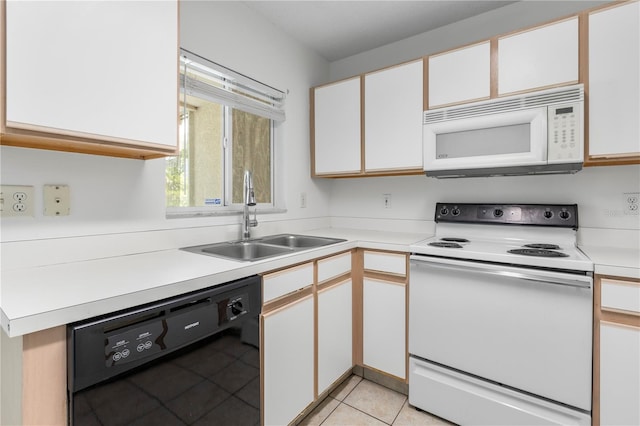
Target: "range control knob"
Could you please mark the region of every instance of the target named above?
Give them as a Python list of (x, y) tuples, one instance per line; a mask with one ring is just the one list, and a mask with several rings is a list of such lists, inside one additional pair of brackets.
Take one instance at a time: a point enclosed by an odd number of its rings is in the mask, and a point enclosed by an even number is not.
[(547, 219), (551, 219), (553, 216), (553, 212), (548, 210), (544, 212), (543, 216)]
[(494, 217), (498, 218), (503, 216), (503, 210), (499, 209), (495, 209), (493, 213)]
[(449, 212), (448, 208), (447, 207), (443, 207), (442, 209), (441, 207), (440, 213), (441, 215), (446, 216)]
[(570, 214), (568, 211), (564, 210), (559, 213), (559, 217), (564, 220), (565, 220), (569, 219), (571, 215)]
[(457, 216), (460, 215), (460, 209), (456, 207), (455, 206), (452, 210), (452, 214), (453, 216)]
[(232, 303), (231, 307), (231, 311), (233, 315), (238, 315), (242, 313), (244, 311), (242, 302), (240, 301), (236, 301)]

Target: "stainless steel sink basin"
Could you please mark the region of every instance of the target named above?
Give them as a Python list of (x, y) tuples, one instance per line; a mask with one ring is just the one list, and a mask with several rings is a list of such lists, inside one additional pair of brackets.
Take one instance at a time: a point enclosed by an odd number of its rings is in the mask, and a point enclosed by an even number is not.
[(341, 239), (311, 236), (290, 234), (282, 234), (243, 241), (224, 242), (183, 248), (183, 250), (195, 253), (225, 258), (240, 261), (254, 261), (276, 256), (305, 250), (345, 241), (347, 240)]
[(296, 249), (303, 248), (310, 248), (319, 247), (345, 241), (346, 240), (341, 239), (322, 237), (301, 235), (289, 234), (284, 234), (280, 235), (272, 236), (262, 238), (261, 242), (274, 245), (288, 247)]
[(201, 246), (190, 247), (182, 249), (190, 252), (221, 257), (242, 261), (253, 261), (293, 252), (293, 250), (286, 247), (263, 244), (257, 241), (250, 240), (246, 241), (226, 242)]

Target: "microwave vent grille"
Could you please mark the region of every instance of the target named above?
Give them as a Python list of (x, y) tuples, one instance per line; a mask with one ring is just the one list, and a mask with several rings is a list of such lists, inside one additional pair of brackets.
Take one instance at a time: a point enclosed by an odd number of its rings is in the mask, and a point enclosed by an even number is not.
[(513, 97), (506, 99), (497, 99), (480, 102), (475, 104), (449, 107), (436, 110), (424, 111), (423, 124), (427, 124), (445, 121), (479, 116), (528, 109), (562, 103), (579, 102), (584, 100), (584, 91), (582, 85), (576, 85), (567, 88), (555, 89), (549, 91), (525, 94), (517, 97)]

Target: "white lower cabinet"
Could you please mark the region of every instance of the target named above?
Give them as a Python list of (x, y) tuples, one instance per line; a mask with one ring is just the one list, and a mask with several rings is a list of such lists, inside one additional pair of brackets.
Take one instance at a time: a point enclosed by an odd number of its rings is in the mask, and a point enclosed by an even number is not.
[(318, 396), (326, 390), (353, 366), (352, 345), (352, 282), (350, 278), (343, 282), (318, 291), (317, 297), (318, 307)]
[(263, 315), (262, 329), (263, 337), (262, 345), (263, 357), (263, 416), (264, 425), (287, 425), (297, 417), (314, 399), (314, 303), (312, 294), (273, 310)]
[(403, 284), (368, 278), (364, 278), (363, 285), (363, 361), (364, 365), (400, 378), (405, 379), (406, 375), (406, 286)]
[(600, 425), (640, 425), (640, 328), (607, 322), (600, 322)]

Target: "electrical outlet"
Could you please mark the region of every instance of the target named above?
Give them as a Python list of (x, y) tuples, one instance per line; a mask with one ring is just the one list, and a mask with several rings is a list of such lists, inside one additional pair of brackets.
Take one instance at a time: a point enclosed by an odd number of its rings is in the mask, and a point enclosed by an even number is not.
[(34, 217), (34, 186), (15, 185), (0, 185), (0, 217)]
[(45, 185), (43, 190), (44, 198), (44, 216), (65, 216), (70, 214), (70, 193), (68, 185)]
[(306, 192), (301, 192), (300, 195), (300, 208), (306, 208), (307, 206), (307, 196)]
[(623, 193), (624, 213), (626, 215), (640, 215), (639, 207), (640, 203), (639, 204), (640, 198), (640, 192), (629, 192), (627, 193)]
[(391, 208), (391, 194), (383, 194), (383, 204), (384, 208)]

